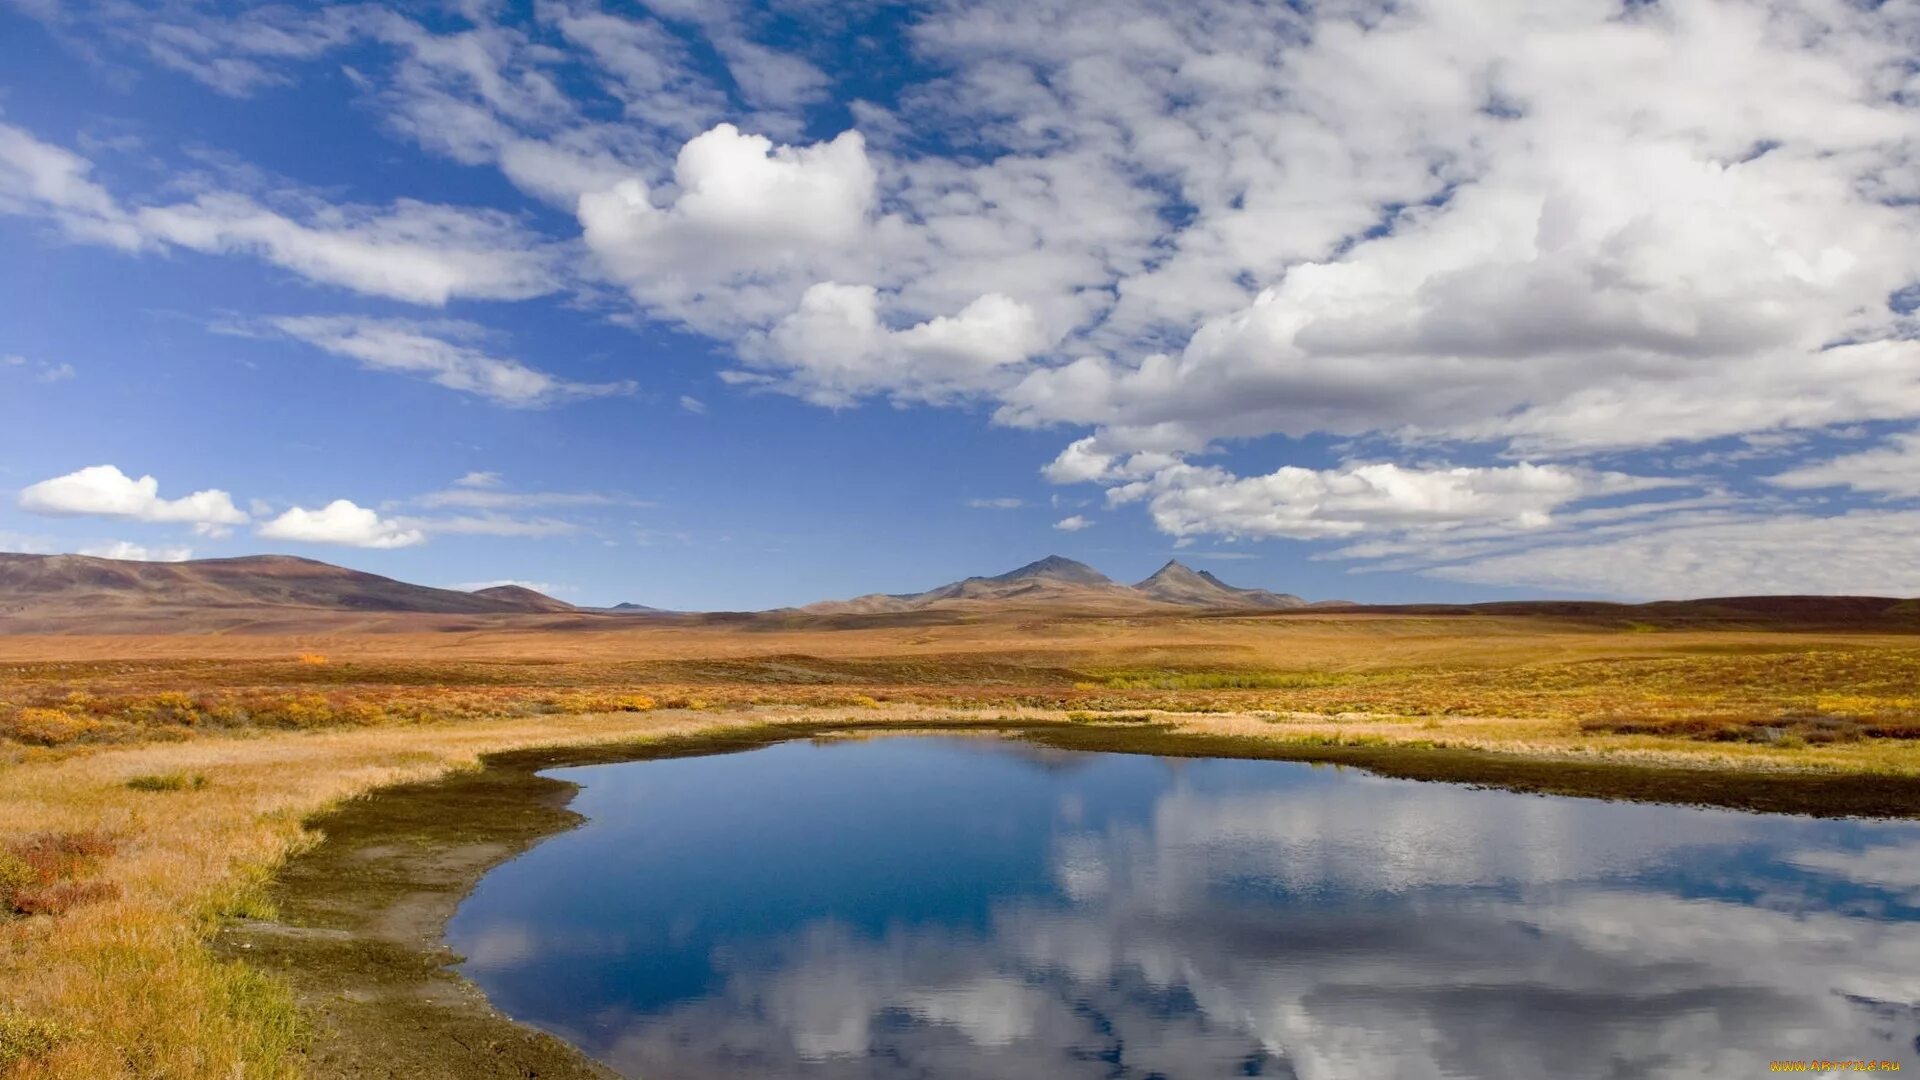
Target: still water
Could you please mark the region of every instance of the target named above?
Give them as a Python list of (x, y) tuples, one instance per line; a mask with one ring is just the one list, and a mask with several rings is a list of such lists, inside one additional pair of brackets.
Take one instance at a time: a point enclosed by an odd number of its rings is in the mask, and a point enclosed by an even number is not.
[(1756, 1077), (1778, 1059), (1890, 1060), (1920, 1078), (1920, 825), (1810, 819), (1509, 794), (1286, 763), (1059, 752), (991, 739), (916, 737), (841, 743), (787, 743), (741, 754), (563, 769), (550, 774), (584, 786), (573, 807), (590, 821), (488, 874), (448, 927), (464, 970), (506, 1014), (553, 1032), (627, 1074), (654, 1080), (750, 1078), (1408, 1077)]

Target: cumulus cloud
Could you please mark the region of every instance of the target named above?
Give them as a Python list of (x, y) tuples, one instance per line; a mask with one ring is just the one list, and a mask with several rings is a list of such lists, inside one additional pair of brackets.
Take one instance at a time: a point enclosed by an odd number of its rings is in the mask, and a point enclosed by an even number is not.
[(1082, 515), (1072, 515), (1056, 522), (1053, 527), (1058, 530), (1068, 532), (1077, 532), (1094, 526), (1096, 522)]
[(228, 492), (216, 489), (201, 490), (171, 501), (159, 496), (159, 482), (153, 476), (129, 477), (117, 467), (109, 464), (92, 466), (31, 485), (20, 492), (17, 505), (31, 513), (55, 516), (95, 516), (151, 522), (189, 524), (206, 535), (219, 535), (232, 526), (249, 522), (249, 515), (237, 508)]
[(106, 559), (151, 562), (181, 562), (189, 560), (194, 556), (191, 547), (177, 546), (151, 547), (127, 541), (115, 541), (81, 548), (79, 554)]
[[(778, 146), (763, 136), (744, 133), (730, 124), (720, 124), (685, 143), (674, 164), (672, 196), (657, 204), (646, 184), (637, 178), (579, 199), (579, 216), (587, 244), (607, 267), (649, 305), (693, 305), (702, 289), (804, 265), (819, 252), (842, 248), (860, 240), (875, 199), (876, 173), (867, 156), (864, 138), (855, 130), (812, 146)], [(697, 308), (684, 313), (698, 319)]]
[(979, 297), (954, 315), (937, 317), (902, 330), (889, 329), (883, 321), (879, 293), (874, 287), (824, 282), (808, 287), (795, 311), (783, 318), (749, 355), (769, 366), (788, 369), (792, 391), (820, 404), (846, 404), (870, 393), (886, 392), (896, 399), (934, 400), (995, 385), (999, 373), (1047, 348), (1050, 339), (1031, 308), (997, 293)]
[(413, 374), (450, 389), (481, 396), (497, 404), (515, 407), (541, 407), (572, 400), (632, 393), (636, 387), (631, 381), (588, 383), (568, 381), (510, 358), (493, 357), (469, 343), (485, 336), (485, 330), (471, 323), (445, 321), (432, 323), (353, 316), (294, 316), (269, 319), (268, 324), (282, 333), (333, 354), (353, 358), (368, 368)]
[(382, 517), (373, 510), (361, 507), (346, 499), (338, 499), (317, 510), (294, 507), (260, 526), (256, 534), (264, 539), (382, 549), (406, 547), (423, 543), (426, 538), (424, 531)]
[(979, 509), (1016, 509), (1025, 506), (1025, 500), (1015, 497), (995, 497), (991, 498), (977, 498), (969, 499), (967, 504), (970, 508)]

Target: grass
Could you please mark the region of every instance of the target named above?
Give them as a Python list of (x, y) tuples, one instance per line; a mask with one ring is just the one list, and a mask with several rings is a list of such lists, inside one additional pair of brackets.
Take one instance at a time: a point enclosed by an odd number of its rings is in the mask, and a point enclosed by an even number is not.
[(974, 723), (1051, 724), (1031, 737), (1082, 748), (1293, 757), (1360, 764), (1398, 775), (1459, 779), (1539, 790), (1717, 801), (1730, 805), (1920, 813), (1907, 794), (1920, 775), (1920, 638), (1890, 635), (1598, 630), (1535, 620), (1323, 617), (1286, 620), (1089, 620), (798, 632), (637, 629), (627, 633), (83, 639), (0, 638), (0, 1075), (7, 1079), (298, 1077), (315, 1034), (288, 984), (258, 968), (220, 957), (208, 944), (233, 918), (272, 916), (271, 880), (286, 860), (320, 840), (303, 822), (370, 790), (471, 769), (481, 754), (541, 746), (600, 744), (801, 723), (856, 730), (954, 716)]
[(126, 786), (134, 791), (159, 792), (199, 791), (207, 787), (208, 781), (204, 774), (195, 773), (174, 772), (170, 773), (146, 775), (132, 777), (126, 781)]

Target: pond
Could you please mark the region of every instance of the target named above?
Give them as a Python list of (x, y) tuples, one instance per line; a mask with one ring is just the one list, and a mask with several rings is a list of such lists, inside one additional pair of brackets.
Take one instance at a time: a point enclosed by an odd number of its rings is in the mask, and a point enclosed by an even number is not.
[(922, 736), (779, 744), (744, 753), (559, 769), (547, 774), (582, 785), (573, 807), (589, 820), (487, 874), (447, 927), (464, 971), (505, 1014), (558, 1035), (624, 1074), (655, 1080), (734, 1078), (1423, 1077), (1755, 1077), (1780, 1060), (1886, 1061), (1920, 1071), (1920, 823), (1831, 820), (1506, 793), (1293, 763), (1058, 751), (996, 738)]

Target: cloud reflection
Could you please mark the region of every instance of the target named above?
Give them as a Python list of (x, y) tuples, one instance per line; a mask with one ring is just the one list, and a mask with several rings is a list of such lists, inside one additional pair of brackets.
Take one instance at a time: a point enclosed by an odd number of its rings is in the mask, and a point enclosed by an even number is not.
[[(955, 1078), (1300, 1076), (1304, 1080), (1452, 1077), (1752, 1077), (1777, 1058), (1887, 1058), (1920, 1068), (1920, 924), (1898, 912), (1920, 887), (1920, 829), (1522, 796), (1354, 776), (1273, 790), (1215, 789), (1173, 778), (1145, 814), (1088, 827), (1063, 813), (1049, 850), (1051, 887), (999, 899), (982, 926), (898, 923), (876, 935), (830, 919), (714, 952), (712, 993), (648, 1013), (608, 1010), (557, 1029), (625, 1073), (660, 1080), (688, 1077)], [(579, 943), (541, 942), (562, 953)]]

